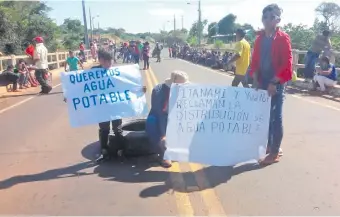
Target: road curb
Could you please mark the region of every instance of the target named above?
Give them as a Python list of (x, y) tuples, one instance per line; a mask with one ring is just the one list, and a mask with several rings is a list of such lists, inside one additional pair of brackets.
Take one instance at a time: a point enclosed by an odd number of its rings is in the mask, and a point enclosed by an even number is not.
[[(303, 79), (299, 78), (295, 82), (291, 81), (288, 82), (288, 86), (294, 87), (300, 89), (300, 90), (309, 91), (312, 89), (311, 83), (305, 83)], [(189, 61), (183, 59), (179, 59), (181, 60), (189, 63), (195, 65), (199, 65), (199, 66), (207, 68), (207, 69), (217, 71), (215, 72), (225, 73), (230, 76), (234, 76), (234, 72), (230, 71), (226, 71), (222, 69), (216, 70), (218, 69), (213, 69), (203, 65), (197, 64), (195, 64)], [(340, 97), (340, 86), (338, 85), (336, 85), (336, 86), (329, 89), (327, 93), (327, 95), (329, 95), (335, 97)]]

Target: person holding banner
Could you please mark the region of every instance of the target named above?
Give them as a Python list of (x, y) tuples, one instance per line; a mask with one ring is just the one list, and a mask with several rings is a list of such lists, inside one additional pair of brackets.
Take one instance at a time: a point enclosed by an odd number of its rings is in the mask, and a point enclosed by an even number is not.
[[(100, 163), (106, 161), (110, 159), (109, 150), (109, 143), (110, 123), (111, 125), (112, 123), (112, 130), (118, 142), (123, 142), (123, 140), (122, 131), (120, 127), (122, 123), (122, 119), (118, 119), (116, 120), (112, 120), (111, 123), (110, 122), (110, 121), (99, 123), (99, 140), (101, 148), (101, 156), (95, 162)], [(109, 52), (104, 50), (100, 50), (98, 53), (98, 58), (100, 65), (91, 68), (104, 68), (108, 69), (113, 66), (112, 65), (113, 59), (112, 53)], [(144, 94), (146, 92), (146, 88), (144, 85), (143, 90)]]
[(271, 104), (268, 141), (267, 150), (267, 156), (259, 162), (266, 165), (278, 162), (279, 158), (282, 154), (282, 149), (280, 152), (280, 148), (283, 136), (282, 111), (284, 96), (284, 89), (286, 82), (292, 79), (292, 56), (291, 41), (289, 35), (279, 29), (277, 26), (281, 20), (281, 15), (282, 11), (277, 4), (270, 4), (263, 9), (262, 14), (262, 21), (265, 29), (259, 33), (255, 41), (250, 70), (250, 74), (253, 78), (253, 87), (267, 90), (269, 95), (271, 96)]
[[(122, 119), (115, 119), (117, 120), (108, 121), (99, 123), (99, 139), (101, 150), (101, 155), (96, 160), (97, 164), (108, 160), (111, 158), (109, 151), (109, 138), (110, 130), (112, 129), (116, 138), (116, 141), (121, 144), (122, 144), (123, 140), (122, 131), (120, 127), (122, 123)], [(101, 68), (108, 69), (112, 67), (113, 65), (113, 57), (111, 52), (104, 50), (99, 50), (98, 53), (98, 60), (100, 64), (100, 65), (92, 67), (92, 69), (95, 68)], [(145, 94), (146, 90), (146, 87), (144, 86), (142, 90)], [(65, 103), (67, 100), (65, 97), (64, 99)], [(112, 125), (112, 127), (109, 126)]]
[(160, 164), (163, 167), (167, 168), (172, 166), (171, 161), (165, 160), (164, 155), (166, 148), (165, 141), (166, 143), (166, 131), (168, 116), (168, 107), (170, 92), (170, 88), (173, 83), (179, 84), (188, 83), (188, 76), (185, 72), (179, 71), (175, 71), (171, 73), (171, 77), (165, 80), (165, 82), (154, 87), (152, 91), (151, 100), (151, 108), (148, 116), (146, 122), (146, 132), (148, 136), (150, 142), (154, 149), (157, 154), (156, 159)]

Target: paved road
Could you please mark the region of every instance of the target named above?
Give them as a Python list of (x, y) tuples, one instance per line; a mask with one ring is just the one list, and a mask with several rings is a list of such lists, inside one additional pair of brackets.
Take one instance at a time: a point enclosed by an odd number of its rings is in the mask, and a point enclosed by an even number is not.
[[(305, 95), (290, 90), (286, 98), (284, 109), (285, 136), (282, 146), (285, 154), (280, 163), (264, 168), (253, 165), (234, 167), (204, 167), (194, 164), (175, 164), (168, 171), (158, 167), (149, 167), (145, 162), (135, 161), (124, 164), (113, 163), (98, 166), (91, 163), (98, 153), (97, 126), (92, 126), (74, 129), (69, 126), (67, 110), (62, 100), (60, 85), (53, 90), (53, 94), (46, 96), (36, 96), (25, 103), (0, 114), (0, 214), (15, 215), (23, 214), (30, 215), (158, 215), (166, 216), (181, 215), (340, 215), (340, 145), (340, 104), (334, 101)], [(189, 75), (192, 82), (230, 85), (232, 78), (222, 73), (210, 70), (184, 61), (165, 58), (161, 63), (152, 63), (151, 70), (143, 73), (148, 89), (168, 77), (171, 71), (176, 69), (186, 71)]]

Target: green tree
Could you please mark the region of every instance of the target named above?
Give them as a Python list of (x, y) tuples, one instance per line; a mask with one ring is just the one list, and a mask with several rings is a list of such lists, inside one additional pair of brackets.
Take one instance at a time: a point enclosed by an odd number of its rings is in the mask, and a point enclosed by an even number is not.
[(301, 25), (294, 25), (291, 23), (290, 23), (283, 26), (283, 29), (286, 33), (290, 35), (292, 45), (293, 49), (306, 50), (310, 47), (315, 37), (315, 33), (314, 33), (312, 28), (309, 28), (305, 25), (299, 24)]
[(219, 33), (225, 35), (232, 34), (234, 33), (236, 24), (235, 23), (237, 17), (233, 14), (228, 14), (218, 22), (219, 29)]
[(216, 30), (218, 29), (216, 28), (218, 24), (217, 22), (213, 22), (209, 24), (208, 27), (208, 37), (211, 37), (216, 35), (217, 34)]
[(0, 48), (9, 54), (11, 53), (18, 54), (22, 53), (25, 43), (31, 40), (38, 35), (44, 37), (47, 47), (53, 50), (57, 47), (56, 44), (57, 44), (56, 39), (59, 33), (57, 25), (46, 15), (51, 10), (44, 2), (36, 1), (38, 2), (16, 1), (2, 1), (0, 4), (0, 29), (4, 28), (6, 32), (6, 36), (1, 37)]
[(318, 15), (322, 16), (326, 24), (330, 30), (335, 31), (339, 30), (337, 23), (340, 16), (340, 6), (337, 4), (333, 2), (324, 2), (320, 4), (315, 10)]
[(218, 49), (225, 47), (224, 46), (224, 45), (223, 41), (220, 40), (216, 40), (214, 44), (214, 47)]
[(188, 37), (187, 41), (190, 46), (197, 46), (198, 44), (198, 40), (196, 36), (189, 36), (189, 39)]
[(74, 19), (65, 19), (63, 24), (60, 27), (63, 34), (63, 44), (65, 48), (70, 49), (77, 49), (79, 46), (79, 44), (82, 40), (83, 42), (83, 36), (84, 28), (82, 25), (80, 20)]
[[(189, 36), (197, 36), (198, 34), (198, 23), (197, 21), (193, 23), (192, 26), (189, 31)], [(205, 19), (205, 20), (202, 21), (202, 30), (204, 29), (208, 22), (209, 21)]]

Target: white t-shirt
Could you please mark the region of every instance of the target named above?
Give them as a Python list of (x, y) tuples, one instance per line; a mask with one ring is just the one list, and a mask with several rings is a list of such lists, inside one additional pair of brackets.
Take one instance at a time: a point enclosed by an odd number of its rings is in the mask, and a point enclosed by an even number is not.
[(39, 59), (36, 63), (36, 68), (39, 69), (48, 69), (48, 51), (46, 47), (45, 47), (43, 43), (38, 43), (40, 44), (36, 44), (36, 45), (34, 53), (34, 59)]

